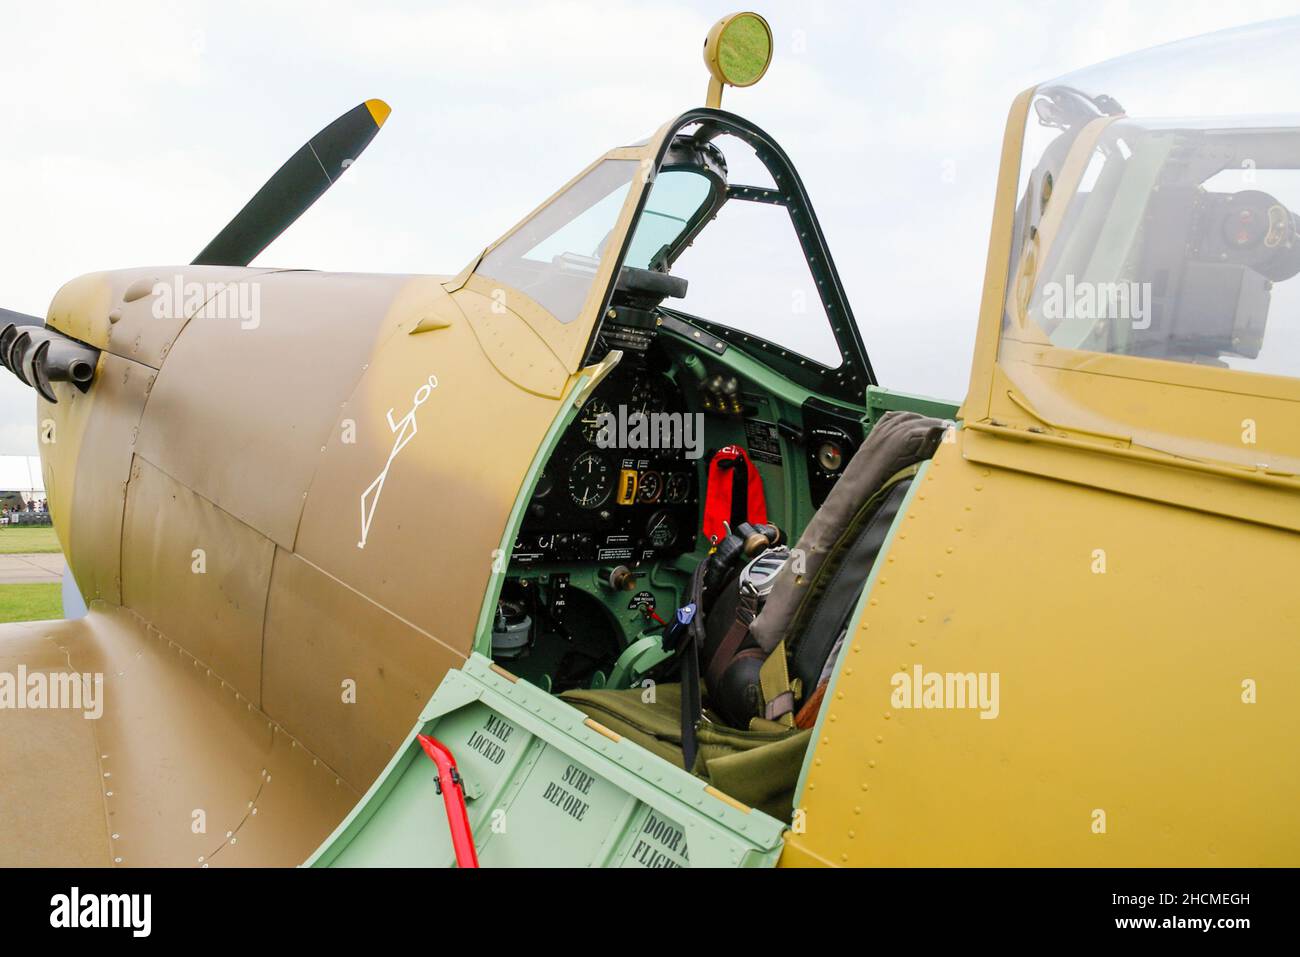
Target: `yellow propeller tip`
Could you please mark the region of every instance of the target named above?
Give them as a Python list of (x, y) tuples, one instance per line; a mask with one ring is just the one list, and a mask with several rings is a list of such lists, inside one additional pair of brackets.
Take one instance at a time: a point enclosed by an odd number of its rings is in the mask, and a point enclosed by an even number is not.
[(381, 127), (391, 113), (391, 109), (387, 103), (379, 99), (371, 99), (364, 102), (371, 115), (377, 127)]

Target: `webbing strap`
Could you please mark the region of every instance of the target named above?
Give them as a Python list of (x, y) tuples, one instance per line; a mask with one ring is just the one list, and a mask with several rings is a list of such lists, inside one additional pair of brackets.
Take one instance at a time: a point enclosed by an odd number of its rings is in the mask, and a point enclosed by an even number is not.
[(794, 727), (794, 696), (787, 668), (785, 643), (782, 639), (763, 663), (760, 670), (760, 684), (765, 704), (764, 717), (768, 720), (777, 722), (787, 727)]
[(716, 694), (720, 688), (727, 669), (738, 653), (748, 633), (755, 616), (757, 596), (742, 592), (736, 610), (736, 616), (729, 626), (721, 642), (706, 665), (705, 676), (706, 685)]
[(689, 772), (693, 768), (697, 746), (696, 737), (696, 730), (702, 709), (700, 687), (698, 650), (697, 643), (693, 636), (688, 635), (683, 653), (681, 669), (681, 705), (683, 766)]
[(703, 579), (709, 563), (706, 559), (698, 564), (692, 576), (689, 593), (690, 600), (695, 604), (696, 611), (682, 640), (681, 656), (681, 731), (684, 768), (689, 772), (694, 765), (696, 750), (696, 728), (702, 712), (702, 705), (699, 674), (699, 652), (704, 639), (703, 624)]

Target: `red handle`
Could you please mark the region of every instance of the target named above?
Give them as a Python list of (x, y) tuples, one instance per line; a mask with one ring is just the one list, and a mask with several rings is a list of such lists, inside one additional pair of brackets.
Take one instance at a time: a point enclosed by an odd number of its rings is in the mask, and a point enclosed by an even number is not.
[(439, 785), (444, 802), (458, 868), (479, 868), (477, 854), (471, 830), (463, 791), (454, 756), (440, 741), (420, 733), (417, 738), (426, 755), (437, 765)]

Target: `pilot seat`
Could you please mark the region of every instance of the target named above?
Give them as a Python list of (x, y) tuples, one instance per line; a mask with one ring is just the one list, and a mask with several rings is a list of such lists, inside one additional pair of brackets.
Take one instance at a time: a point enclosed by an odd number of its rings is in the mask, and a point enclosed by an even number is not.
[[(570, 690), (561, 698), (603, 725), (702, 778), (726, 794), (779, 819), (789, 820), (796, 783), (816, 717), (865, 583), (887, 540), (920, 465), (933, 455), (950, 423), (909, 412), (890, 412), (876, 424), (776, 574), (762, 606), (746, 625), (740, 575), (732, 575), (715, 595), (702, 594), (703, 621), (696, 621), (697, 640), (684, 643), (667, 680), (642, 682), (642, 686), (624, 690)], [(692, 709), (690, 700), (698, 665), (687, 658), (701, 653), (706, 677), (702, 708)]]

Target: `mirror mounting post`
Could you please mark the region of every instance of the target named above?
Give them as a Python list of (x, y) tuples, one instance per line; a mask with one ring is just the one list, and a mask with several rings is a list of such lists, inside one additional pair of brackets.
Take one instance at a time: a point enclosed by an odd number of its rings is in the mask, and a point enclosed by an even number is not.
[(705, 104), (706, 107), (714, 109), (720, 109), (721, 105), (723, 88), (723, 83), (715, 77), (710, 77)]

